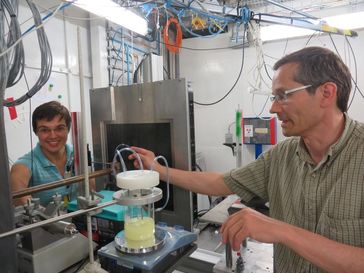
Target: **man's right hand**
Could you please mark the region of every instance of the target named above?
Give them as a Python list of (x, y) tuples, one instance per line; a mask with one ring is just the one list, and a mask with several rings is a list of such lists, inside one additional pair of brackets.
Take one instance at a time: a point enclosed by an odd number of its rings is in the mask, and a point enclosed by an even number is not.
[[(158, 162), (153, 163), (155, 158), (155, 154), (152, 151), (138, 147), (132, 146), (131, 149), (138, 153), (142, 162), (144, 170), (145, 169), (151, 169), (152, 164), (154, 168), (153, 169), (157, 171), (159, 166)], [(133, 163), (135, 168), (140, 169), (139, 163), (137, 159), (135, 154), (132, 154), (128, 156), (129, 161), (130, 160), (134, 160), (134, 162)]]

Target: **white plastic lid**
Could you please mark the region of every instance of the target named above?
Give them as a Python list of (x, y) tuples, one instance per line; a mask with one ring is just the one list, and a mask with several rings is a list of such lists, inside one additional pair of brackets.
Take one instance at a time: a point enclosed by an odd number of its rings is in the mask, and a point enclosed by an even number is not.
[(145, 189), (154, 187), (158, 185), (159, 183), (159, 173), (155, 171), (149, 170), (131, 170), (133, 171), (128, 171), (119, 173), (116, 177), (117, 185), (120, 188), (131, 190), (138, 189)]

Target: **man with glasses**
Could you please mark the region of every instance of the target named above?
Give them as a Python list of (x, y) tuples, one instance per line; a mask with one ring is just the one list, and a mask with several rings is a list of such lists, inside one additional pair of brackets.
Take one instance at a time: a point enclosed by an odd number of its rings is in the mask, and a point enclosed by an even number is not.
[[(319, 47), (307, 47), (283, 57), (274, 66), (274, 75), (272, 85), (272, 104), (270, 112), (276, 114), (281, 122), (282, 132), (287, 138), (262, 155), (255, 161), (245, 166), (223, 174), (215, 173), (191, 172), (173, 169), (169, 170), (171, 183), (196, 192), (211, 195), (228, 195), (235, 192), (246, 202), (257, 196), (270, 203), (270, 218), (247, 207), (229, 217), (221, 229), (223, 243), (229, 242), (234, 250), (239, 250), (241, 242), (248, 237), (260, 241), (274, 244), (274, 271), (281, 273), (304, 272), (364, 272), (364, 125), (351, 119), (346, 112), (351, 88), (351, 75), (347, 67), (338, 56), (328, 49)], [(141, 148), (133, 147), (140, 155), (146, 168), (152, 164), (154, 156), (153, 152)], [(160, 174), (162, 179), (166, 180), (166, 168), (158, 164), (154, 167)], [(129, 159), (135, 159), (132, 154)]]
[[(32, 127), (34, 132), (37, 136), (39, 141), (34, 149), (17, 160), (11, 168), (11, 174), (12, 190), (17, 191), (32, 186), (36, 186), (63, 179), (72, 175), (73, 169), (73, 150), (71, 145), (67, 144), (67, 139), (71, 124), (71, 117), (68, 109), (56, 101), (51, 101), (38, 106), (34, 111), (32, 117)], [(64, 197), (70, 194), (72, 187), (63, 186), (58, 188), (40, 192), (32, 195), (34, 197), (40, 198), (41, 205), (47, 205), (52, 199), (52, 195), (59, 194)], [(25, 196), (15, 200), (15, 205), (21, 205), (26, 203), (30, 196)]]

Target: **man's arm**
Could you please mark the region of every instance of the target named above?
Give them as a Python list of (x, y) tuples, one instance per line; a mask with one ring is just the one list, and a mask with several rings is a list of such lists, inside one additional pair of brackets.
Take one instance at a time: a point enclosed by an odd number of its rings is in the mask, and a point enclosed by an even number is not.
[(330, 273), (343, 273), (347, 272), (354, 273), (364, 272), (364, 248), (355, 247), (337, 242), (329, 239), (325, 237), (295, 226), (274, 219), (247, 208), (240, 211), (231, 216), (223, 225), (221, 229), (223, 243), (229, 242), (234, 250), (239, 250), (241, 242), (248, 237), (249, 237), (261, 242), (272, 243), (282, 243), (313, 264)]
[[(168, 168), (170, 183), (183, 188), (194, 192), (199, 193), (218, 196), (219, 195), (228, 195), (232, 193), (225, 183), (224, 184), (223, 174), (219, 173), (207, 172), (196, 172), (180, 170), (172, 168)], [(136, 147), (131, 147), (134, 151), (138, 153), (142, 161), (143, 167), (146, 169), (150, 169), (153, 164), (153, 169), (159, 173), (162, 180), (167, 181), (167, 168), (157, 163), (158, 162), (152, 163), (155, 157), (154, 153), (148, 150)], [(134, 160), (134, 164), (136, 168), (140, 168), (137, 160), (135, 160), (135, 155), (133, 154), (128, 158)]]
[[(17, 164), (12, 166), (10, 174), (12, 192), (15, 192), (23, 189), (28, 188), (30, 177), (30, 173), (28, 168), (24, 165), (20, 164)], [(14, 205), (17, 206), (26, 204), (27, 200), (32, 197), (29, 194), (28, 196), (24, 196), (16, 199), (14, 201)]]

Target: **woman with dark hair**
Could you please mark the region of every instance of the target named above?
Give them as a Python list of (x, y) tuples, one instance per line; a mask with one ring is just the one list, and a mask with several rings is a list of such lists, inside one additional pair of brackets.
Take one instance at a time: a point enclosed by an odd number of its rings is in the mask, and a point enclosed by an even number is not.
[[(71, 145), (67, 143), (68, 134), (70, 130), (71, 122), (71, 117), (68, 109), (56, 101), (50, 101), (37, 107), (33, 113), (32, 118), (32, 124), (33, 130), (38, 138), (38, 142), (36, 146), (33, 150), (19, 158), (14, 164), (11, 169), (11, 176), (12, 190), (17, 191), (29, 187), (48, 183), (63, 179), (72, 175), (73, 165), (73, 149)], [(51, 201), (54, 194), (59, 194), (65, 197), (70, 195), (72, 187), (61, 187), (33, 194), (33, 197), (40, 198), (41, 205), (46, 205)], [(26, 203), (30, 196), (25, 196), (15, 200), (15, 205), (21, 205)]]

